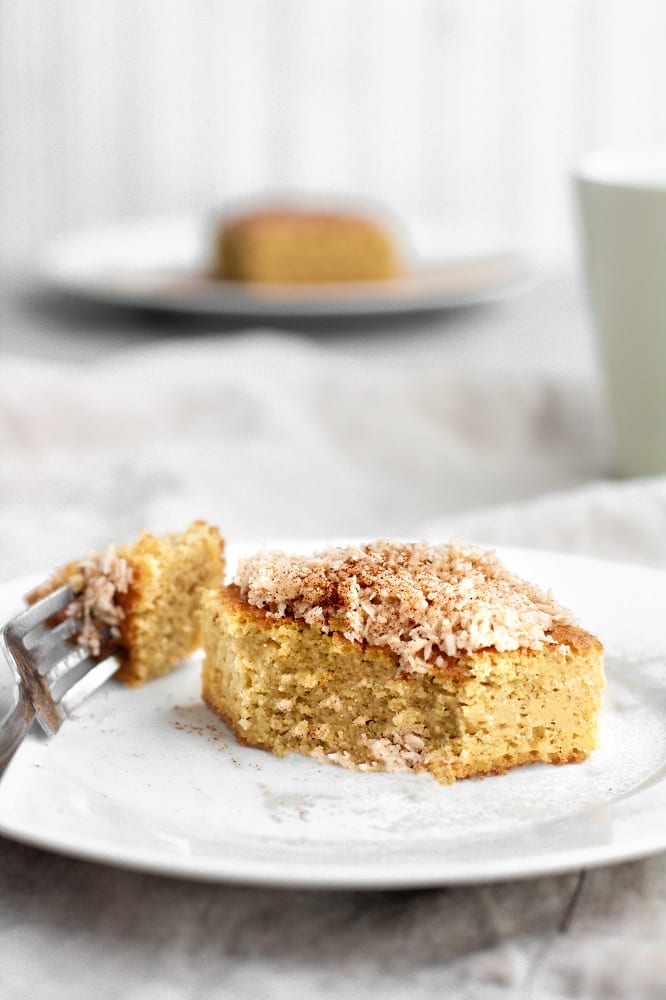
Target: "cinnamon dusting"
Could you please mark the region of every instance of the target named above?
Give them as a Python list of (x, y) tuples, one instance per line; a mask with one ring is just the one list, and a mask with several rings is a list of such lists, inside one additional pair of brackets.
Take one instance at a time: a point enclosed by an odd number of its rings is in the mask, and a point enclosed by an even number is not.
[(380, 541), (354, 547), (327, 550), (308, 557), (287, 555), (281, 552), (260, 553), (239, 563), (235, 581), (246, 603), (263, 610), (272, 618), (292, 616), (326, 632), (338, 631), (351, 641), (386, 647), (397, 656), (402, 670), (421, 672), (444, 665), (446, 658), (491, 647), (501, 652), (523, 649), (539, 650), (557, 641), (551, 633), (561, 627), (576, 625), (572, 615), (549, 595), (506, 569), (493, 552), (452, 542), (440, 545)]

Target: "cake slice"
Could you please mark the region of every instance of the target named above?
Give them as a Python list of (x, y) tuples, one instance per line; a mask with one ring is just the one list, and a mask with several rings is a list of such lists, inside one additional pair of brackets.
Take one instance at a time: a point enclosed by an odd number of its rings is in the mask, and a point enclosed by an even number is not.
[(263, 552), (240, 563), (233, 584), (205, 594), (203, 606), (203, 698), (244, 743), (282, 755), (294, 751), (368, 771), (428, 770), (442, 783), (476, 775), (501, 773), (516, 765), (539, 761), (557, 764), (584, 760), (597, 744), (599, 711), (604, 683), (601, 642), (576, 624), (570, 613), (546, 594), (508, 571), (493, 553), (452, 543), (436, 546), (378, 541), (358, 548), (332, 549), (307, 558)]
[(341, 282), (384, 279), (395, 276), (400, 270), (393, 242), (387, 230), (375, 220), (346, 212), (315, 211), (290, 208), (277, 209), (250, 212), (224, 222), (218, 231), (216, 246), (215, 276), (223, 279), (254, 283), (278, 283)]
[(65, 612), (65, 617), (81, 617), (81, 628), (75, 638), (88, 646), (94, 654), (113, 653), (122, 661), (116, 676), (128, 685), (136, 686), (164, 674), (200, 646), (201, 597), (204, 591), (221, 584), (224, 574), (224, 542), (217, 529), (200, 520), (192, 523), (185, 531), (159, 536), (143, 533), (134, 544), (108, 547), (104, 552), (71, 562), (57, 571), (48, 581), (25, 598), (30, 604), (64, 583), (71, 583), (76, 596)]

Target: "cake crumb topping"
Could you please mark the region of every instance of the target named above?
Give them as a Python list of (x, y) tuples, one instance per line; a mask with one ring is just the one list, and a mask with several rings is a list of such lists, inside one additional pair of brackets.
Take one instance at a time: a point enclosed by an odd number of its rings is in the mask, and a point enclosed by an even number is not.
[(493, 552), (453, 542), (437, 545), (379, 540), (359, 547), (329, 549), (310, 556), (291, 556), (281, 552), (262, 552), (239, 563), (234, 581), (246, 601), (276, 619), (290, 615), (326, 632), (339, 631), (349, 640), (388, 648), (398, 657), (401, 670), (421, 672), (445, 665), (447, 658), (491, 647), (501, 652), (523, 649), (539, 650), (556, 640), (550, 635), (557, 626), (577, 624), (569, 611), (546, 593), (506, 569)]
[(372, 756), (385, 770), (391, 773), (412, 769), (418, 770), (427, 764), (429, 757), (425, 747), (425, 742), (421, 737), (414, 733), (396, 731), (389, 736), (367, 741)]
[(69, 581), (76, 596), (66, 609), (66, 617), (82, 618), (82, 626), (76, 637), (79, 643), (88, 647), (93, 655), (99, 655), (103, 641), (120, 639), (120, 624), (124, 618), (124, 609), (117, 603), (116, 596), (127, 592), (133, 579), (133, 570), (126, 560), (117, 553), (115, 547), (111, 546), (100, 554), (91, 556), (79, 562)]

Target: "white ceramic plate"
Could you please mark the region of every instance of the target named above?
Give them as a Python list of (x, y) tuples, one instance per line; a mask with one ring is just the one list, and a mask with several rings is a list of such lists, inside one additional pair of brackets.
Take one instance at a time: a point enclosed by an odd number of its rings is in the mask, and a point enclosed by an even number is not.
[[(666, 848), (666, 655), (663, 631), (666, 573), (604, 562), (531, 551), (505, 550), (500, 553), (512, 568), (548, 588), (572, 607), (606, 645), (608, 678), (599, 750), (584, 764), (555, 767), (534, 764), (497, 777), (442, 786), (426, 775), (362, 774), (294, 755), (284, 759), (239, 746), (222, 723), (200, 703), (196, 661), (168, 677), (134, 692), (110, 682), (50, 741), (32, 733), (0, 782), (0, 832), (17, 840), (83, 858), (174, 876), (281, 886), (379, 888), (433, 886), (542, 875), (637, 858)], [(4, 619), (18, 608), (21, 588), (12, 583), (0, 588), (0, 613)]]
[(49, 249), (42, 262), (41, 275), (49, 285), (65, 293), (92, 300), (125, 306), (208, 315), (253, 317), (257, 318), (374, 315), (436, 310), (487, 301), (520, 289), (528, 283), (527, 269), (518, 255), (492, 245), (477, 234), (446, 234), (440, 239), (424, 226), (413, 226), (415, 242), (423, 247), (419, 255), (425, 262), (403, 277), (390, 281), (319, 285), (247, 286), (240, 283), (215, 281), (206, 278), (211, 239), (205, 220), (198, 218), (148, 218), (134, 220), (62, 238)]

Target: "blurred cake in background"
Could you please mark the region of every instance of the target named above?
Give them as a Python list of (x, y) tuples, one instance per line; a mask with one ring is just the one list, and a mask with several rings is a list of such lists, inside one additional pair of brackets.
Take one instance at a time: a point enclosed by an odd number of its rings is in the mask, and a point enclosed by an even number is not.
[(276, 207), (251, 211), (230, 218), (219, 225), (216, 237), (214, 276), (219, 279), (255, 283), (306, 283), (367, 281), (387, 279), (396, 276), (401, 270), (394, 241), (387, 227), (372, 218), (355, 212)]

